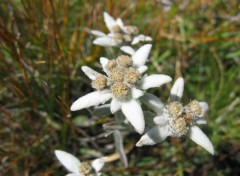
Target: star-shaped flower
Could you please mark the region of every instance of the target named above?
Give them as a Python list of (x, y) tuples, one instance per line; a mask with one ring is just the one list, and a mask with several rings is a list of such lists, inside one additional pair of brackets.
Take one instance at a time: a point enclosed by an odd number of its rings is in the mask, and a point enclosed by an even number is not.
[(134, 51), (131, 47), (127, 47), (123, 45), (134, 45), (140, 42), (141, 41), (152, 41), (151, 37), (140, 34), (137, 27), (128, 25), (124, 25), (124, 24), (120, 18), (116, 20), (106, 12), (103, 13), (106, 25), (110, 33), (106, 34), (97, 30), (92, 30), (91, 33), (97, 37), (93, 42), (94, 44), (107, 47), (115, 46), (124, 47), (120, 49), (132, 55)]
[(158, 114), (154, 119), (155, 126), (149, 130), (146, 134), (143, 135), (136, 145), (139, 147), (145, 145), (153, 145), (161, 142), (169, 136), (180, 137), (186, 135), (196, 143), (206, 149), (209, 153), (214, 154), (214, 149), (212, 144), (208, 137), (207, 137), (197, 125), (206, 124), (206, 121), (204, 117), (208, 109), (208, 106), (206, 102), (199, 102), (195, 100), (191, 101), (188, 105), (184, 106), (180, 103), (180, 99), (182, 98), (184, 86), (184, 82), (183, 78), (178, 78), (173, 86), (171, 90), (170, 103), (164, 106), (160, 101), (156, 103), (156, 100), (152, 109)]
[(145, 64), (152, 46), (151, 44), (147, 44), (138, 49), (132, 57), (122, 55), (113, 60), (109, 60), (103, 57), (100, 60), (103, 70), (106, 74), (104, 75), (97, 72), (86, 66), (81, 67), (83, 71), (92, 81), (92, 87), (97, 90), (82, 97), (81, 97), (73, 103), (71, 107), (71, 111), (74, 111), (89, 107), (98, 105), (103, 104), (109, 100), (112, 99), (110, 107), (112, 114), (116, 113), (120, 108), (127, 119), (133, 126), (138, 133), (144, 133), (145, 124), (143, 112), (139, 102), (138, 98), (144, 95), (144, 91), (150, 88), (159, 87), (164, 84), (169, 82), (172, 80), (169, 76), (161, 74), (143, 75), (147, 68)]
[(55, 150), (55, 154), (58, 159), (65, 168), (72, 173), (65, 175), (68, 176), (99, 176), (102, 174), (98, 172), (103, 168), (105, 161), (104, 157), (96, 159), (91, 162), (82, 162), (74, 156), (71, 154), (64, 151), (59, 150)]

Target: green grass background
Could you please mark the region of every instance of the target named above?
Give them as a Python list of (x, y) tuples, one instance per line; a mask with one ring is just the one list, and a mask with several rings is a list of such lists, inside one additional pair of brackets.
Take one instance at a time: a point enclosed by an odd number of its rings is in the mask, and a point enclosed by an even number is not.
[[(214, 157), (187, 138), (178, 139), (170, 138), (158, 145), (139, 148), (132, 148), (128, 155), (129, 167), (125, 168), (119, 160), (106, 164), (103, 170), (104, 175), (144, 175), (148, 176), (163, 175), (217, 175), (221, 176), (230, 175), (240, 175), (240, 136), (239, 132), (240, 120), (240, 100), (239, 96), (240, 90), (240, 43), (240, 15), (239, 10), (240, 4), (238, 0), (227, 1), (221, 0), (182, 0), (174, 1), (169, 11), (164, 11), (164, 6), (160, 0), (98, 0), (0, 0), (0, 175), (48, 176), (63, 175), (67, 173), (55, 158), (53, 151), (57, 149), (65, 150), (77, 156), (82, 160), (92, 159), (102, 155), (107, 155), (115, 152), (112, 137), (104, 138), (98, 136), (104, 132), (102, 126), (104, 118), (93, 125), (85, 124), (91, 120), (92, 109), (72, 113), (69, 109), (71, 103), (79, 97), (92, 91), (89, 80), (80, 69), (83, 64), (100, 71), (99, 57), (116, 58), (121, 52), (116, 48), (110, 53), (107, 49), (92, 44), (94, 37), (89, 34), (89, 29), (96, 29), (107, 32), (102, 13), (106, 11), (116, 18), (121, 17), (125, 23), (137, 26), (142, 33), (153, 38), (153, 47), (151, 52), (148, 73), (161, 73), (169, 75), (174, 79), (180, 76), (185, 78), (185, 87), (183, 103), (194, 99), (208, 101), (210, 108), (207, 118), (208, 124), (201, 127), (213, 143), (216, 153)], [(172, 83), (159, 88), (150, 91), (166, 102)], [(135, 133), (130, 133), (124, 140), (125, 145), (136, 143), (140, 136)]]

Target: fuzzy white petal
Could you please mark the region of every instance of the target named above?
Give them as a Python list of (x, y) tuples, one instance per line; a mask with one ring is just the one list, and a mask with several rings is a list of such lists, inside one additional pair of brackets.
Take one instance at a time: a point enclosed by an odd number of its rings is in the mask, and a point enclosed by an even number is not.
[(207, 120), (206, 122), (205, 118), (196, 118), (198, 119), (194, 120), (195, 124), (200, 125), (202, 125), (207, 124)]
[(96, 30), (91, 30), (91, 34), (92, 34), (98, 37), (102, 37), (106, 36), (106, 34), (100, 31)]
[(124, 28), (124, 24), (122, 20), (123, 19), (118, 18), (116, 21), (116, 22), (120, 27), (122, 30)]
[(138, 70), (140, 74), (142, 74), (147, 71), (148, 67), (144, 65), (145, 66), (141, 66), (138, 68), (136, 69)]
[(74, 156), (71, 154), (64, 151), (59, 150), (55, 150), (55, 154), (58, 159), (67, 170), (73, 173), (78, 174), (79, 174), (79, 168), (81, 164), (79, 160)]
[(105, 161), (104, 157), (96, 159), (91, 163), (92, 168), (93, 167), (96, 172), (99, 172), (103, 167), (105, 163)]
[(155, 121), (153, 122), (159, 126), (163, 126), (167, 125), (168, 121), (167, 117), (166, 119), (165, 116), (158, 116), (154, 117), (153, 121)]
[(160, 86), (169, 82), (173, 80), (172, 79), (170, 76), (161, 74), (152, 74), (154, 75), (147, 76), (142, 78), (140, 85), (141, 89), (145, 89), (144, 90), (155, 87), (160, 87)]
[(131, 44), (134, 45), (140, 42), (141, 40), (142, 39), (138, 36), (135, 36), (132, 41)]
[(144, 93), (142, 90), (137, 89), (133, 87), (132, 89), (131, 87), (131, 92), (133, 100), (134, 99), (137, 99), (145, 94)]
[(116, 25), (116, 23), (115, 19), (106, 12), (103, 13), (104, 17), (104, 20), (108, 29), (110, 30), (108, 31), (112, 31), (112, 27)]
[(106, 66), (109, 60), (110, 59), (104, 58), (106, 57), (101, 57), (100, 60), (100, 62), (105, 73), (107, 73)]
[(113, 38), (111, 38), (107, 36), (105, 37), (101, 37), (97, 38), (93, 41), (93, 45), (94, 44), (106, 47), (110, 47), (117, 46), (118, 45)]
[(204, 134), (200, 128), (196, 126), (192, 126), (189, 130), (189, 138), (190, 138), (196, 143), (204, 148), (210, 153), (213, 155), (214, 155), (214, 149), (212, 144), (208, 137)]
[(102, 75), (89, 67), (85, 66), (82, 66), (81, 68), (82, 70), (85, 74), (87, 76), (92, 80), (94, 80), (96, 77)]
[(115, 35), (115, 33), (113, 32), (111, 32), (107, 34), (107, 36), (113, 38)]
[(141, 34), (139, 35), (134, 37), (131, 44), (134, 45), (140, 42), (141, 41), (152, 41), (152, 38), (148, 36), (145, 36)]
[(148, 93), (144, 93), (144, 94), (141, 98), (140, 96), (140, 101), (144, 103), (147, 106), (154, 111), (159, 115), (161, 115), (163, 113), (164, 105), (156, 96)]
[(180, 101), (181, 97), (182, 99), (184, 88), (184, 79), (181, 77), (177, 79), (174, 84), (171, 90), (170, 100), (173, 101)]
[(135, 51), (132, 47), (128, 46), (124, 46), (120, 47), (121, 50), (126, 53), (130, 55), (132, 55), (136, 52)]
[(122, 103), (122, 107), (121, 108), (123, 113), (127, 119), (133, 126), (138, 133), (142, 134), (144, 132), (145, 124), (143, 112), (141, 107), (139, 103), (135, 100), (133, 100), (126, 102)]
[(117, 111), (121, 109), (121, 102), (119, 101), (115, 98), (113, 98), (111, 102), (111, 113), (113, 114), (117, 112)]
[(152, 45), (151, 44), (147, 44), (143, 46), (136, 51), (132, 57), (133, 61), (133, 65), (136, 67), (138, 67), (143, 66), (146, 62), (148, 58), (150, 51), (152, 47)]
[(202, 109), (202, 113), (200, 117), (204, 117), (209, 108), (207, 103), (205, 102), (199, 102), (200, 105)]
[(152, 38), (148, 36), (145, 36), (145, 41), (152, 41)]
[(151, 129), (145, 134), (141, 137), (141, 139), (137, 142), (136, 146), (139, 147), (143, 146), (144, 145), (153, 145), (157, 143), (159, 143), (166, 139), (169, 135), (168, 129), (167, 126), (162, 127), (156, 126)]
[(81, 97), (75, 101), (72, 105), (70, 109), (72, 110), (70, 111), (76, 111), (81, 109), (86, 108), (97, 105), (102, 104), (109, 100), (112, 96), (111, 93), (105, 93), (97, 91), (90, 93), (82, 97)]

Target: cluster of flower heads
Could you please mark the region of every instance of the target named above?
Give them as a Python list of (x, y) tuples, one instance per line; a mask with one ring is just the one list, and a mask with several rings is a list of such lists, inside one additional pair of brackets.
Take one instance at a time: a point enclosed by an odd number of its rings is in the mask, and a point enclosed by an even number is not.
[(196, 100), (190, 101), (185, 107), (180, 101), (182, 97), (184, 86), (184, 82), (183, 78), (178, 78), (172, 88), (170, 98), (170, 102), (165, 105), (159, 101), (156, 106), (151, 110), (155, 111), (156, 115), (153, 120), (156, 125), (146, 132), (137, 143), (136, 146), (151, 145), (162, 142), (164, 140), (169, 136), (177, 137), (186, 136), (190, 138), (199, 145), (206, 149), (209, 153), (214, 154), (214, 149), (212, 144), (206, 135), (202, 132), (200, 128), (195, 125), (206, 124), (205, 115), (208, 110), (208, 104), (205, 102), (200, 102)]
[(94, 44), (106, 47), (118, 47), (123, 51), (127, 53), (132, 55), (134, 53), (134, 49), (130, 46), (137, 44), (142, 41), (152, 41), (151, 37), (140, 34), (138, 29), (136, 26), (128, 25), (124, 25), (123, 21), (119, 18), (116, 20), (112, 17), (106, 12), (103, 13), (104, 17), (104, 20), (109, 31), (108, 35), (98, 30), (91, 30), (91, 33), (97, 37), (93, 42)]
[[(152, 46), (151, 44), (145, 44), (136, 51), (131, 47), (126, 45), (132, 45), (142, 41), (151, 41), (150, 37), (140, 34), (137, 28), (133, 26), (125, 26), (120, 18), (114, 20), (108, 13), (104, 12), (104, 18), (107, 26), (110, 32), (109, 34), (105, 34), (99, 31), (93, 30), (90, 32), (98, 37), (92, 43), (103, 46), (114, 46), (119, 48), (130, 55), (121, 55), (113, 59), (108, 59), (104, 57), (99, 58), (102, 68), (102, 73), (98, 72), (86, 66), (82, 66), (82, 70), (91, 81), (91, 85), (94, 91), (76, 100), (71, 107), (71, 111), (75, 111), (94, 106), (96, 108), (101, 107), (101, 104), (106, 104), (104, 107), (109, 109), (112, 115), (120, 111), (126, 117), (126, 121), (130, 123), (139, 134), (145, 133), (136, 144), (137, 147), (148, 145), (153, 145), (161, 142), (169, 136), (178, 137), (187, 136), (212, 154), (214, 154), (214, 149), (212, 144), (208, 138), (197, 125), (206, 124), (205, 115), (208, 109), (208, 104), (205, 102), (200, 102), (196, 100), (190, 101), (187, 105), (183, 105), (180, 101), (183, 95), (184, 83), (184, 78), (178, 78), (172, 87), (169, 102), (165, 104), (158, 98), (155, 95), (147, 93), (148, 88), (156, 88), (172, 81), (170, 76), (162, 74), (157, 74), (147, 75), (146, 72), (148, 68), (146, 65)], [(99, 171), (102, 169), (105, 159), (100, 157), (92, 162), (85, 162), (81, 163), (77, 158), (70, 154), (62, 151), (57, 150), (55, 153), (60, 162), (70, 171), (72, 176), (89, 176), (100, 175)], [(153, 114), (154, 113), (153, 123), (146, 124), (149, 120), (148, 114)], [(142, 104), (146, 105), (150, 111), (143, 112)]]
[(146, 44), (136, 51), (132, 57), (126, 55), (122, 55), (112, 60), (105, 58), (101, 57), (100, 60), (103, 70), (104, 74), (99, 73), (86, 66), (82, 66), (82, 70), (92, 81), (92, 87), (97, 90), (82, 97), (81, 97), (72, 104), (71, 108), (72, 112), (78, 110), (92, 106), (96, 106), (104, 103), (111, 99), (110, 108), (112, 114), (116, 113), (119, 110), (121, 110), (127, 119), (133, 126), (138, 133), (143, 134), (145, 126), (145, 122), (143, 112), (138, 98), (144, 96), (144, 93), (147, 89), (160, 86), (171, 81), (171, 77), (161, 74), (156, 74), (150, 75), (144, 74), (148, 67), (145, 64), (152, 46), (151, 44)]

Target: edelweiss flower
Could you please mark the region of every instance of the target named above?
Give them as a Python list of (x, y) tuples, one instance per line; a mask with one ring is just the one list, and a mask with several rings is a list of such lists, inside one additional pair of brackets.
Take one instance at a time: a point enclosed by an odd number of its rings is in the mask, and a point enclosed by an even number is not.
[(55, 154), (58, 159), (61, 163), (67, 170), (71, 172), (72, 173), (65, 175), (68, 176), (99, 176), (102, 174), (98, 172), (103, 168), (105, 161), (105, 159), (104, 158), (100, 158), (96, 159), (91, 162), (80, 162), (76, 157), (71, 154), (64, 151), (59, 150), (55, 150)]
[(208, 106), (206, 102), (199, 102), (195, 100), (191, 101), (188, 105), (184, 106), (179, 102), (183, 94), (184, 82), (183, 78), (178, 78), (173, 86), (171, 90), (170, 102), (164, 107), (160, 101), (156, 103), (153, 109), (159, 115), (154, 118), (154, 123), (157, 125), (151, 129), (144, 135), (141, 138), (137, 143), (136, 146), (151, 145), (162, 142), (164, 140), (169, 136), (181, 137), (181, 136), (185, 135), (204, 148), (213, 155), (214, 153), (214, 149), (212, 144), (207, 136), (202, 132), (200, 128), (195, 125), (206, 124), (206, 120), (204, 118), (205, 114), (208, 110)]
[(171, 81), (171, 79), (169, 76), (160, 74), (154, 74), (149, 76), (145, 75), (141, 75), (147, 70), (147, 66), (144, 65), (147, 60), (149, 53), (151, 49), (152, 45), (148, 44), (138, 49), (132, 57), (122, 55), (117, 58), (113, 60), (109, 60), (106, 58), (100, 58), (101, 63), (104, 71), (106, 75), (101, 74), (95, 71), (88, 67), (84, 66), (82, 68), (83, 72), (92, 80), (92, 87), (96, 89), (96, 91), (88, 94), (80, 98), (73, 103), (71, 107), (71, 111), (75, 111), (104, 103), (110, 99), (112, 99), (110, 109), (112, 114), (121, 109), (123, 113), (127, 119), (134, 127), (137, 132), (143, 133), (145, 125), (144, 116), (141, 107), (139, 103), (138, 98), (142, 96), (147, 89), (160, 86)]
[[(137, 27), (133, 26), (124, 25), (121, 19), (119, 18), (116, 20), (112, 17), (106, 12), (103, 13), (105, 22), (107, 27), (110, 32), (109, 34), (106, 34), (100, 31), (94, 30), (90, 32), (98, 38), (93, 41), (94, 44), (102, 46), (108, 46), (106, 47), (113, 46), (121, 46), (119, 47), (126, 45), (134, 45), (140, 42), (141, 41), (152, 41), (151, 37), (140, 34)], [(130, 54), (133, 54), (134, 50), (129, 47), (128, 47), (123, 50)]]

